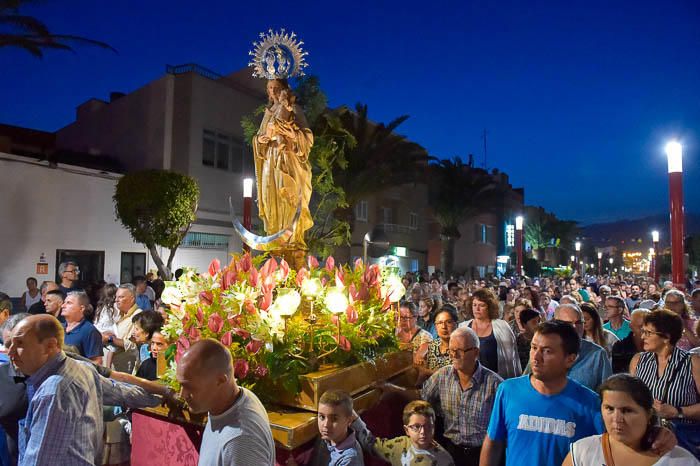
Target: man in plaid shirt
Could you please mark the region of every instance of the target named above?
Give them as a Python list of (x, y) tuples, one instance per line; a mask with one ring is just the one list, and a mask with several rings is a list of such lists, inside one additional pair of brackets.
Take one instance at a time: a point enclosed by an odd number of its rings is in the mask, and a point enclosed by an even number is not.
[(26, 317), (13, 330), (9, 353), (10, 358), (20, 371), (27, 376), (27, 396), (29, 403), (26, 418), (20, 422), (19, 435), (19, 466), (51, 464), (77, 466), (99, 464), (101, 457), (103, 430), (102, 404), (136, 407), (155, 406), (161, 402), (160, 398), (147, 393), (144, 389), (102, 377), (90, 366), (66, 357), (63, 348), (64, 329), (57, 319), (49, 314)]
[(481, 446), (485, 438), (497, 388), (503, 380), (500, 376), (479, 363), (479, 339), (473, 330), (467, 327), (459, 327), (450, 335), (449, 352), (453, 365), (443, 367), (436, 371), (424, 384), (421, 391), (405, 389), (392, 384), (382, 384), (377, 387), (385, 390), (402, 393), (405, 397), (415, 399), (419, 397), (429, 402), (440, 412), (444, 422), (444, 433), (445, 441), (443, 445), (453, 458), (456, 465), (478, 466)]

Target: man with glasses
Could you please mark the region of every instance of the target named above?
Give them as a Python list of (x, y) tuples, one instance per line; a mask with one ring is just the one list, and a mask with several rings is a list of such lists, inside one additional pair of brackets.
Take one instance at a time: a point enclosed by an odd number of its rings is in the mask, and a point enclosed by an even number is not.
[(72, 291), (83, 291), (76, 286), (79, 279), (80, 270), (75, 262), (69, 261), (60, 264), (59, 267), (58, 272), (61, 282), (58, 288), (66, 295)]
[(499, 375), (483, 366), (479, 362), (479, 338), (470, 327), (460, 327), (452, 332), (449, 342), (449, 353), (453, 364), (438, 369), (424, 384), (422, 390), (407, 389), (388, 383), (381, 383), (376, 386), (383, 390), (401, 394), (408, 399), (422, 398), (438, 408), (444, 423), (444, 433), (445, 441), (443, 445), (453, 458), (456, 464), (467, 466), (478, 466), (481, 447), (485, 437), (497, 387), (503, 380)]
[[(580, 348), (575, 359), (568, 372), (568, 377), (585, 386), (592, 390), (596, 390), (598, 386), (612, 374), (612, 370), (611, 363), (608, 357), (605, 349), (583, 338), (584, 329), (582, 312), (576, 304), (562, 304), (555, 309), (554, 320), (570, 324), (575, 330), (580, 340)], [(532, 374), (531, 360), (525, 371), (526, 374)]]
[(612, 332), (621, 340), (627, 337), (631, 331), (629, 324), (629, 321), (624, 318), (626, 307), (625, 300), (618, 296), (608, 296), (605, 301), (606, 317), (608, 321), (603, 326), (603, 328)]

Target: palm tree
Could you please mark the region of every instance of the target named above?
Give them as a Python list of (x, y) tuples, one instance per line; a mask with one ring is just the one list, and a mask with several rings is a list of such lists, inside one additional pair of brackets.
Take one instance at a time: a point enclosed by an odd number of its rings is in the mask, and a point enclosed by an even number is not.
[(354, 216), (353, 206), (367, 196), (381, 191), (391, 186), (417, 180), (418, 167), (427, 165), (429, 155), (423, 147), (394, 132), (409, 117), (406, 115), (396, 118), (387, 124), (371, 122), (368, 118), (368, 106), (357, 103), (354, 112), (345, 107), (337, 110), (346, 131), (353, 136), (355, 144), (345, 152), (346, 166), (333, 173), (334, 181), (344, 190), (347, 207), (339, 210), (337, 215), (352, 224)]
[(429, 168), (430, 205), (433, 209), (435, 217), (441, 228), (440, 236), (442, 241), (441, 260), (441, 268), (447, 274), (451, 273), (453, 268), (455, 241), (461, 237), (459, 228), (462, 223), (479, 213), (489, 209), (497, 200), (501, 191), (499, 185), (488, 172), (465, 163), (457, 157), (450, 160), (442, 160), (434, 159)]
[(74, 51), (70, 44), (91, 45), (111, 50), (117, 52), (114, 48), (106, 43), (72, 35), (53, 34), (43, 22), (34, 17), (20, 14), (20, 8), (30, 3), (36, 3), (36, 0), (0, 0), (0, 47), (18, 47), (38, 58), (42, 58), (46, 49)]

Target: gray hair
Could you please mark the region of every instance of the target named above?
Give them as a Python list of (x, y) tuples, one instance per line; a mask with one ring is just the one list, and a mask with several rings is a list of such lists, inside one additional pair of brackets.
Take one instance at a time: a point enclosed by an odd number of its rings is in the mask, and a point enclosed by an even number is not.
[(480, 347), (480, 341), (477, 335), (474, 330), (465, 325), (457, 328), (451, 333), (450, 338), (466, 338), (470, 339), (473, 347), (478, 348)]
[(684, 293), (676, 289), (671, 289), (666, 292), (664, 296), (664, 301), (666, 300), (669, 295), (676, 296), (680, 299), (685, 303), (686, 301)]
[(570, 309), (576, 312), (578, 316), (579, 320), (583, 320), (583, 314), (581, 308), (576, 304), (570, 304), (566, 303), (568, 304), (561, 304), (555, 308), (554, 313), (554, 318), (557, 319), (557, 317), (562, 309)]
[(66, 297), (73, 296), (77, 298), (78, 304), (84, 308), (83, 313), (83, 317), (90, 318), (93, 314), (93, 307), (91, 303), (88, 295), (83, 291), (70, 291)]
[(569, 303), (564, 303), (565, 299), (567, 302), (568, 300), (570, 304), (578, 304), (579, 301), (573, 296), (569, 294), (562, 296), (559, 301), (561, 303), (567, 304)]
[(134, 285), (129, 283), (127, 283), (119, 285), (118, 289), (124, 289), (128, 290), (130, 294), (134, 297), (135, 300), (136, 296), (136, 289)]
[(65, 261), (67, 262), (62, 262), (59, 266), (58, 270), (58, 274), (60, 277), (64, 273), (66, 268), (70, 265), (73, 265), (74, 267), (78, 267), (78, 266), (75, 262), (71, 261)]
[(26, 313), (18, 313), (10, 316), (0, 327), (0, 340), (5, 331), (11, 331), (23, 320), (32, 314)]
[(630, 317), (636, 314), (643, 314), (645, 315), (651, 312), (652, 311), (648, 308), (638, 307), (640, 308), (635, 309), (630, 313)]

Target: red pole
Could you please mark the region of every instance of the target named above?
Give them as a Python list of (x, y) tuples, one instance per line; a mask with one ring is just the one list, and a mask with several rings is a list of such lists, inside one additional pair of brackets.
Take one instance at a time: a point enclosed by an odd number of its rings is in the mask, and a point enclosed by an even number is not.
[(522, 276), (523, 256), (523, 230), (516, 230), (516, 239), (515, 237), (517, 255), (516, 274), (518, 277)]
[(652, 260), (652, 265), (653, 269), (652, 274), (654, 281), (658, 286), (659, 282), (659, 277), (658, 256), (659, 254), (658, 241), (657, 241), (653, 243), (654, 249), (654, 254)]
[(682, 176), (682, 171), (669, 172), (670, 196), (670, 222), (671, 238), (672, 260), (672, 279), (675, 287), (682, 290), (685, 290), (684, 250), (684, 212), (683, 199)]
[(598, 275), (602, 275), (602, 263), (601, 265), (602, 258), (599, 257), (598, 260)]

